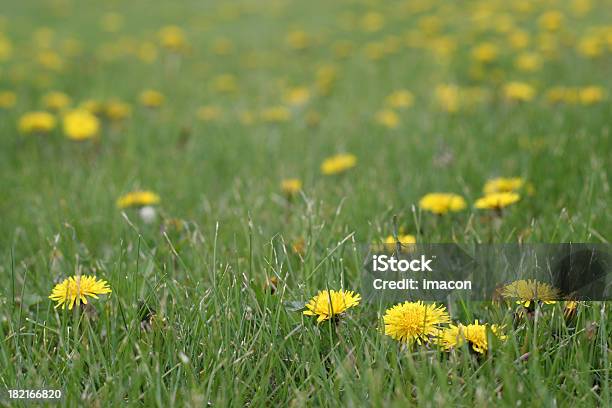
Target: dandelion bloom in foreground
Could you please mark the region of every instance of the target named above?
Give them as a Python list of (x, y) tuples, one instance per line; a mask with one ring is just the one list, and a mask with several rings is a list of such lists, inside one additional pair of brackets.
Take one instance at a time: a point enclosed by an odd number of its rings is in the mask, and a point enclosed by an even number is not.
[(475, 203), (475, 207), (479, 209), (490, 209), (499, 210), (517, 202), (520, 200), (520, 195), (516, 193), (510, 192), (502, 192), (496, 193), (488, 194), (483, 197), (479, 198)]
[(444, 324), (449, 323), (450, 319), (445, 307), (434, 304), (427, 305), (420, 301), (416, 302), (406, 302), (398, 304), (386, 310), (383, 320), (385, 325), (385, 334), (396, 340), (406, 343), (411, 343), (415, 341), (419, 344), (429, 341), (430, 337), (436, 335), (440, 330), (440, 326)]
[(422, 197), (419, 202), (419, 206), (421, 209), (429, 211), (435, 214), (445, 214), (448, 212), (456, 212), (465, 209), (467, 205), (463, 197), (459, 195), (451, 193), (429, 193)]
[(298, 193), (302, 188), (302, 182), (300, 179), (294, 178), (289, 178), (291, 179), (286, 179), (282, 180), (281, 184), (281, 188), (284, 194), (288, 196), (292, 196)]
[(356, 165), (357, 159), (355, 155), (349, 154), (339, 154), (328, 158), (324, 160), (320, 167), (321, 171), (324, 175), (332, 175), (341, 173), (346, 171), (352, 168)]
[(47, 133), (54, 129), (56, 125), (56, 120), (54, 116), (47, 112), (40, 111), (26, 113), (19, 118), (18, 126), (19, 131), (23, 134), (42, 133)]
[(485, 184), (483, 190), (485, 194), (490, 194), (502, 192), (514, 192), (521, 189), (524, 184), (523, 178), (519, 177), (514, 177), (510, 178), (498, 177), (500, 178), (489, 179)]
[(78, 109), (68, 112), (63, 118), (63, 127), (65, 135), (70, 139), (75, 140), (83, 140), (93, 138), (98, 134), (100, 126), (99, 120), (95, 115), (84, 109)]
[(361, 299), (360, 295), (356, 294), (352, 291), (346, 291), (342, 290), (338, 291), (332, 290), (322, 290), (308, 302), (305, 306), (308, 310), (303, 311), (303, 315), (314, 316), (318, 316), (317, 322), (321, 322), (335, 317), (343, 313), (350, 308), (358, 305)]
[(160, 203), (160, 197), (155, 193), (151, 191), (135, 191), (126, 194), (120, 197), (117, 201), (117, 208), (123, 209), (133, 207), (141, 207), (154, 205)]
[(69, 310), (72, 310), (75, 304), (79, 305), (80, 303), (87, 304), (87, 295), (97, 299), (98, 295), (112, 293), (106, 281), (97, 279), (93, 276), (73, 276), (56, 285), (53, 289), (49, 298), (57, 303), (56, 308), (62, 306), (63, 309), (68, 305)]
[(531, 304), (540, 301), (549, 304), (555, 303), (555, 302), (559, 297), (559, 291), (551, 285), (535, 280), (518, 280), (505, 286), (502, 291), (502, 295), (504, 298), (515, 299), (517, 304), (521, 304), (525, 307), (529, 308)]
[(504, 335), (500, 327), (495, 325), (480, 324), (477, 320), (473, 323), (465, 326), (461, 324), (457, 325), (451, 325), (447, 328), (439, 332), (438, 342), (446, 350), (460, 347), (467, 342), (475, 352), (483, 354), (489, 349), (489, 344), (488, 340), (489, 332), (500, 340), (506, 340), (507, 336)]

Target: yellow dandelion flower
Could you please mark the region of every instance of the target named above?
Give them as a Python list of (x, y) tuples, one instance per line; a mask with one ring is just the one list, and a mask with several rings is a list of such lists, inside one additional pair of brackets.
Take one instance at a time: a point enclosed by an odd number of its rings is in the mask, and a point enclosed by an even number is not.
[(133, 207), (138, 207), (149, 206), (157, 204), (160, 202), (160, 197), (156, 193), (149, 191), (136, 191), (125, 194), (118, 199), (116, 204), (118, 208), (123, 209)]
[(524, 183), (524, 179), (520, 177), (506, 178), (501, 177), (488, 180), (485, 184), (483, 190), (485, 194), (490, 194), (502, 192), (513, 192), (519, 190), (523, 187)]
[(421, 209), (429, 211), (435, 214), (441, 215), (450, 212), (457, 212), (465, 209), (467, 205), (463, 197), (459, 195), (451, 193), (429, 193), (422, 197), (419, 202), (419, 206)]
[(414, 244), (416, 243), (416, 239), (414, 235), (406, 234), (401, 234), (397, 236), (397, 239), (392, 235), (387, 236), (384, 241), (384, 244), (389, 245), (394, 245), (398, 242), (402, 245), (409, 245)]
[(516, 193), (512, 192), (501, 192), (497, 193), (488, 194), (483, 197), (479, 198), (475, 203), (475, 207), (479, 209), (490, 209), (499, 210), (517, 202), (520, 200), (520, 195)]
[(550, 31), (555, 31), (559, 29), (564, 19), (564, 15), (560, 12), (556, 10), (552, 10), (544, 13), (539, 17), (538, 22), (539, 26), (543, 29)]
[(144, 106), (150, 108), (155, 108), (161, 106), (164, 102), (165, 98), (163, 94), (158, 91), (150, 89), (142, 91), (139, 97), (140, 103)]
[(76, 140), (83, 140), (92, 138), (98, 135), (100, 124), (98, 118), (87, 110), (82, 109), (78, 109), (68, 112), (63, 118), (63, 129), (65, 134), (69, 139)]
[(392, 93), (385, 98), (385, 102), (389, 107), (394, 108), (404, 108), (412, 106), (414, 102), (414, 95), (410, 91), (406, 90), (399, 90)]
[(598, 86), (587, 86), (579, 90), (579, 99), (581, 104), (586, 105), (591, 105), (603, 101), (605, 97), (605, 93), (602, 87)]
[(32, 112), (26, 113), (20, 117), (18, 124), (18, 128), (21, 134), (42, 133), (47, 133), (54, 129), (56, 125), (56, 118), (51, 113), (40, 111), (38, 112)]
[(437, 86), (435, 91), (436, 99), (438, 103), (445, 111), (450, 112), (456, 112), (459, 110), (460, 102), (460, 95), (459, 88), (455, 85), (447, 85), (443, 84)]
[(394, 129), (398, 127), (400, 122), (399, 116), (392, 110), (388, 109), (384, 109), (376, 113), (375, 118), (377, 123), (390, 129)]
[(298, 193), (302, 188), (302, 181), (299, 179), (295, 178), (291, 178), (289, 179), (285, 179), (281, 181), (281, 189), (285, 195), (290, 196), (292, 196)]
[(384, 25), (385, 21), (383, 15), (377, 12), (368, 12), (362, 17), (361, 22), (361, 26), (364, 31), (369, 32), (375, 32), (380, 30)]
[(530, 85), (526, 83), (516, 81), (505, 84), (503, 90), (505, 98), (511, 101), (516, 101), (527, 102), (532, 100), (535, 96), (535, 89)]
[(473, 350), (483, 355), (489, 349), (488, 332), (489, 331), (500, 340), (506, 340), (507, 336), (503, 335), (502, 328), (496, 325), (480, 324), (477, 320), (473, 323), (465, 326), (461, 324), (457, 325), (451, 325), (447, 328), (439, 332), (438, 337), (439, 344), (446, 350), (460, 347), (467, 342)]
[(487, 42), (478, 45), (472, 49), (472, 57), (477, 61), (483, 63), (489, 63), (493, 61), (497, 58), (498, 52), (498, 47), (494, 44)]
[(6, 109), (11, 108), (16, 104), (17, 98), (16, 94), (14, 92), (10, 91), (0, 91), (0, 108)]
[(166, 26), (161, 29), (158, 34), (159, 40), (162, 47), (172, 51), (182, 51), (186, 49), (187, 44), (184, 31), (180, 27), (176, 26)]
[(305, 104), (310, 98), (310, 90), (306, 87), (294, 87), (296, 88), (289, 89), (286, 93), (284, 97), (285, 102), (290, 105), (295, 106), (301, 106)]
[(305, 306), (308, 310), (303, 311), (303, 315), (314, 316), (318, 316), (317, 322), (321, 322), (335, 317), (343, 313), (350, 308), (358, 305), (361, 299), (360, 295), (356, 294), (352, 291), (346, 291), (342, 290), (338, 291), (332, 290), (322, 290), (308, 302)]
[(291, 117), (291, 111), (287, 108), (283, 106), (272, 106), (274, 107), (269, 107), (265, 109), (261, 112), (261, 118), (264, 122), (273, 123), (280, 123), (289, 121)]
[(324, 175), (332, 175), (342, 173), (356, 166), (357, 159), (355, 155), (349, 154), (339, 154), (328, 158), (324, 160), (320, 167), (321, 171)]
[(309, 47), (311, 43), (311, 39), (307, 33), (301, 30), (294, 30), (287, 34), (285, 41), (289, 47), (295, 50), (303, 50)]
[(132, 109), (130, 105), (124, 102), (118, 100), (114, 100), (108, 102), (105, 106), (104, 112), (107, 118), (112, 121), (119, 121), (127, 118), (131, 115)]
[(66, 279), (54, 287), (49, 298), (57, 303), (56, 308), (61, 306), (65, 308), (67, 304), (70, 311), (76, 303), (77, 307), (82, 301), (83, 305), (88, 303), (87, 297), (89, 296), (97, 299), (98, 295), (112, 293), (106, 281), (97, 279), (93, 276), (77, 276)]
[(42, 101), (44, 106), (48, 109), (58, 111), (62, 110), (68, 107), (71, 103), (71, 98), (64, 93), (55, 91), (47, 94), (43, 96)]
[(530, 307), (532, 303), (542, 302), (546, 304), (553, 304), (559, 297), (559, 290), (550, 285), (536, 280), (519, 280), (506, 285), (502, 290), (502, 297), (510, 299), (517, 299), (516, 303), (528, 308)]
[(542, 64), (542, 59), (540, 55), (536, 53), (530, 52), (521, 53), (516, 59), (515, 64), (516, 68), (522, 71), (529, 72), (534, 72), (540, 69)]
[(386, 310), (383, 320), (385, 325), (384, 330), (385, 334), (400, 342), (409, 343), (416, 342), (419, 344), (429, 341), (431, 336), (436, 336), (443, 324), (449, 323), (450, 319), (448, 314), (444, 306), (433, 304), (427, 305), (420, 301), (416, 302), (406, 302), (398, 304)]

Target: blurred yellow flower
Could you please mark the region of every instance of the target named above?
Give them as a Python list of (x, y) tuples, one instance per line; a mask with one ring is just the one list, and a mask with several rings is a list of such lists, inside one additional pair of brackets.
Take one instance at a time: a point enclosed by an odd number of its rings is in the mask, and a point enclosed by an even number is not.
[(502, 329), (496, 325), (480, 324), (477, 320), (473, 323), (465, 326), (461, 324), (457, 325), (451, 325), (447, 328), (439, 332), (438, 337), (439, 344), (446, 350), (458, 348), (467, 342), (476, 353), (484, 354), (489, 348), (489, 332), (500, 340), (506, 340), (507, 336), (502, 333)]
[(605, 97), (604, 89), (599, 86), (587, 86), (579, 90), (579, 98), (580, 102), (584, 105), (591, 105), (603, 101)]
[(15, 105), (17, 100), (17, 96), (15, 92), (9, 91), (0, 91), (0, 108), (6, 109), (11, 108)]
[(498, 47), (494, 44), (487, 42), (478, 45), (472, 49), (472, 57), (477, 61), (483, 63), (489, 63), (494, 61), (497, 57), (499, 52)]
[(550, 31), (557, 31), (560, 27), (563, 21), (564, 17), (562, 13), (556, 10), (552, 10), (544, 13), (539, 17), (538, 22), (539, 25), (542, 29)]
[(526, 52), (519, 54), (515, 61), (515, 67), (519, 70), (527, 72), (534, 72), (540, 69), (542, 65), (542, 59), (540, 55), (536, 53), (532, 52)]
[(306, 87), (296, 87), (288, 90), (285, 94), (284, 99), (287, 104), (295, 106), (301, 106), (305, 104), (310, 98), (310, 90)]
[(384, 25), (384, 16), (377, 12), (372, 11), (367, 13), (362, 17), (361, 22), (361, 26), (364, 31), (369, 32), (374, 32), (378, 31), (382, 29)]
[(121, 196), (118, 200), (116, 204), (118, 208), (122, 209), (134, 207), (138, 207), (149, 206), (159, 204), (161, 198), (157, 194), (151, 191), (134, 191)]
[(526, 83), (516, 81), (505, 84), (503, 89), (505, 98), (512, 101), (519, 101), (524, 102), (531, 101), (535, 96), (535, 89), (530, 85)]
[(392, 93), (385, 98), (386, 105), (392, 108), (404, 108), (412, 106), (414, 102), (414, 96), (410, 91), (402, 89), (403, 90), (398, 90)]
[(117, 121), (122, 120), (128, 118), (131, 114), (132, 110), (130, 105), (124, 102), (117, 100), (111, 100), (105, 104), (104, 112), (107, 118), (113, 121)]
[(442, 84), (437, 86), (435, 92), (437, 101), (445, 111), (453, 113), (458, 111), (460, 99), (459, 88), (454, 85), (448, 85)]
[(438, 333), (442, 325), (449, 323), (450, 319), (445, 307), (441, 305), (431, 304), (427, 305), (420, 301), (416, 302), (404, 302), (387, 309), (383, 317), (384, 325), (384, 333), (394, 339), (409, 344), (415, 342), (419, 344), (423, 342), (427, 342)]
[(69, 139), (76, 140), (83, 140), (92, 138), (98, 135), (100, 124), (98, 118), (87, 110), (81, 109), (77, 109), (66, 113), (63, 117), (63, 129), (65, 134)]
[(169, 50), (177, 52), (179, 51), (183, 51), (186, 49), (187, 45), (185, 34), (181, 28), (177, 26), (166, 26), (161, 29), (158, 34), (161, 46)]
[(59, 71), (63, 69), (64, 65), (64, 61), (61, 56), (57, 53), (53, 51), (46, 50), (38, 53), (36, 59), (39, 64), (43, 67), (49, 70), (55, 71)]
[(56, 119), (51, 113), (40, 111), (38, 112), (31, 112), (23, 114), (20, 118), (18, 124), (18, 129), (22, 134), (41, 133), (47, 133), (54, 129), (56, 125)]
[(295, 30), (288, 33), (286, 39), (286, 43), (292, 48), (296, 50), (302, 50), (308, 48), (311, 42), (309, 35), (305, 32), (301, 30)]
[(512, 192), (501, 192), (497, 193), (487, 194), (485, 196), (478, 199), (475, 203), (475, 207), (479, 209), (490, 209), (499, 210), (517, 202), (520, 200), (520, 195), (516, 193)]
[(71, 103), (71, 98), (64, 93), (55, 91), (45, 94), (42, 99), (43, 104), (47, 109), (59, 111), (64, 109), (68, 107)]
[(57, 303), (56, 308), (61, 306), (65, 308), (67, 304), (70, 311), (76, 303), (77, 307), (82, 301), (83, 305), (88, 303), (87, 296), (97, 299), (98, 295), (111, 293), (112, 291), (105, 280), (100, 280), (92, 276), (82, 276), (78, 275), (66, 279), (54, 287), (49, 298)]
[(264, 109), (261, 113), (261, 118), (264, 122), (271, 123), (280, 123), (289, 121), (291, 117), (291, 111), (287, 108), (283, 106), (275, 106), (269, 107)]
[(1, 33), (0, 34), (0, 61), (5, 61), (10, 59), (12, 55), (12, 51), (13, 49), (11, 41)]
[(160, 106), (164, 103), (165, 99), (164, 95), (158, 91), (150, 89), (148, 89), (141, 92), (139, 96), (140, 103), (144, 106), (150, 108), (156, 108)]
[(341, 314), (353, 307), (358, 305), (361, 299), (360, 295), (350, 291), (322, 290), (305, 305), (306, 309), (303, 313), (304, 315), (313, 316), (318, 316), (317, 321), (319, 323), (323, 321), (336, 318)]
[(395, 111), (388, 109), (384, 109), (377, 112), (375, 116), (376, 122), (388, 128), (393, 129), (397, 128), (400, 123), (399, 117)]
[(519, 177), (505, 178), (501, 177), (488, 180), (485, 184), (483, 190), (485, 194), (490, 194), (502, 192), (514, 192), (519, 190), (523, 187), (524, 183), (523, 178)]
[(285, 195), (290, 196), (292, 196), (300, 192), (302, 188), (302, 181), (299, 179), (295, 178), (291, 178), (289, 179), (285, 179), (281, 181), (281, 189)]
[(459, 195), (451, 193), (429, 193), (422, 197), (419, 202), (419, 207), (424, 210), (440, 215), (450, 212), (457, 212), (465, 209), (467, 205), (463, 197)]
[(386, 237), (383, 243), (387, 245), (394, 245), (398, 242), (403, 245), (407, 245), (414, 244), (416, 243), (416, 239), (414, 235), (406, 234), (399, 234), (396, 241), (396, 238), (392, 235), (390, 235)]
[(352, 168), (356, 165), (357, 159), (355, 155), (349, 154), (337, 154), (337, 155), (326, 158), (323, 162), (320, 167), (321, 172), (325, 175), (332, 175), (341, 173), (346, 171)]

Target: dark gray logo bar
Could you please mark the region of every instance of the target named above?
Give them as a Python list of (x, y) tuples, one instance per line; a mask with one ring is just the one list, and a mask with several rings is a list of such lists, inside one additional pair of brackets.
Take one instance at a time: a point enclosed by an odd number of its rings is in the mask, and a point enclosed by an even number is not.
[(450, 297), (477, 300), (498, 300), (502, 298), (526, 302), (533, 301), (550, 302), (562, 300), (610, 300), (612, 296), (612, 246), (608, 244), (466, 244), (399, 244), (364, 245), (362, 292), (365, 298), (389, 301), (420, 300), (443, 301)]

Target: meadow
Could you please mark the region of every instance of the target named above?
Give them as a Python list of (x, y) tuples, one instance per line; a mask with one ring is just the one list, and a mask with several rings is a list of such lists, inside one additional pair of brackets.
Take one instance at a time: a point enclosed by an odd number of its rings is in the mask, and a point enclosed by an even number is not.
[[(378, 304), (341, 292), (336, 301), (327, 290), (362, 292), (361, 247), (375, 243), (608, 243), (612, 232), (610, 204), (612, 55), (612, 3), (607, 0), (422, 1), (324, 0), (148, 1), (0, 0), (0, 281), (0, 406), (27, 406), (29, 402), (10, 400), (6, 389), (61, 389), (60, 406), (464, 406), (611, 406), (612, 318), (609, 301), (575, 302), (521, 296), (493, 301), (437, 303), (429, 331), (393, 320), (392, 304)], [(52, 290), (70, 277), (93, 276), (106, 284), (64, 303), (65, 285), (51, 298)], [(406, 318), (434, 306), (427, 302), (398, 312)], [(486, 326), (474, 340), (469, 335), (475, 321)], [(446, 339), (441, 330), (457, 330)]]

